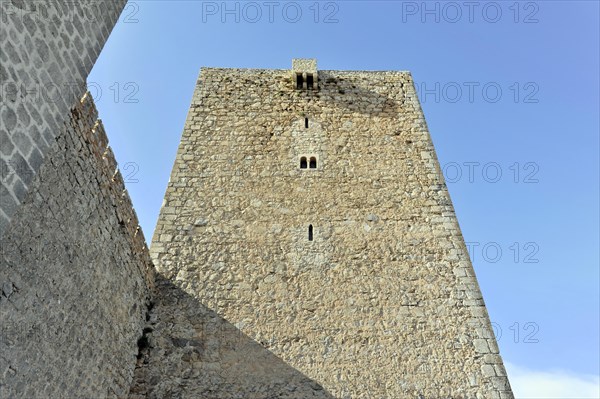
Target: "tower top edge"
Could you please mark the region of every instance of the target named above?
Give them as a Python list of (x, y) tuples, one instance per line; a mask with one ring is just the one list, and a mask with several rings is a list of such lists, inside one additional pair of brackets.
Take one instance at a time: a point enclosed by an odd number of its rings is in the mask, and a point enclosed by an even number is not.
[[(272, 69), (268, 68), (243, 68), (221, 67), (200, 66), (200, 72), (204, 71), (230, 73), (236, 73), (241, 72), (245, 73), (272, 72), (289, 73), (290, 69), (282, 69), (276, 68)], [(329, 70), (319, 70), (318, 73), (355, 73), (378, 74), (403, 75), (411, 74), (411, 71), (407, 70), (336, 70), (333, 69)]]
[(292, 70), (296, 72), (315, 72), (316, 74), (317, 68), (317, 60), (313, 58), (293, 58), (292, 61)]

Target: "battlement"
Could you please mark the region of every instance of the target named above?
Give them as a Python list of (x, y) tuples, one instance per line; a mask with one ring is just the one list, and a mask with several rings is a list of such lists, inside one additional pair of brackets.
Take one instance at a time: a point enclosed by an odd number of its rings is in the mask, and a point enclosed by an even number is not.
[(128, 192), (116, 159), (108, 141), (102, 122), (98, 117), (98, 111), (89, 92), (86, 92), (77, 106), (73, 110), (73, 118), (70, 123), (79, 124), (78, 131), (82, 132), (84, 140), (89, 144), (91, 153), (96, 159), (101, 167), (100, 171), (104, 177), (105, 184), (100, 187), (107, 196), (114, 199), (114, 206), (119, 225), (123, 226), (131, 240), (131, 246), (135, 255), (145, 258), (140, 264), (144, 264), (145, 268), (140, 270), (141, 275), (146, 276), (146, 285), (151, 289), (154, 284), (154, 269), (146, 256), (148, 255), (148, 247)]
[(126, 230), (126, 237), (129, 237), (133, 255), (141, 259), (138, 265), (144, 265), (144, 268), (139, 270), (141, 275), (145, 276), (146, 285), (151, 289), (154, 284), (154, 269), (148, 256), (149, 250), (142, 230), (119, 168), (118, 163), (111, 148), (102, 122), (98, 117), (98, 112), (90, 93), (86, 92), (77, 105), (73, 108), (70, 123), (81, 133), (84, 140), (89, 146), (90, 152), (100, 166), (99, 172), (103, 175), (103, 183), (100, 187), (104, 194), (112, 199), (118, 223)]

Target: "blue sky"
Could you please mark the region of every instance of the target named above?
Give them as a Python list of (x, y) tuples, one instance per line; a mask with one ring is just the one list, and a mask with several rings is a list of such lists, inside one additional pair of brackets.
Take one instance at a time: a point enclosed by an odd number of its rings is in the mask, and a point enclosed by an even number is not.
[(473, 262), (505, 361), (522, 397), (544, 395), (541, 381), (564, 381), (564, 390), (582, 396), (598, 396), (599, 356), (599, 7), (597, 1), (479, 2), (389, 1), (301, 2), (267, 2), (140, 1), (128, 3), (88, 80), (147, 239), (151, 239), (200, 67), (290, 68), (292, 58), (317, 58), (319, 69), (366, 70), (411, 70), (432, 137)]

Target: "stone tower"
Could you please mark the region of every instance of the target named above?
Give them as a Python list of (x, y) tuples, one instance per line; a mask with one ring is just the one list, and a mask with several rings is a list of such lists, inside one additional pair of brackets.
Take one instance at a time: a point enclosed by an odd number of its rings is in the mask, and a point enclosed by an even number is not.
[(145, 392), (159, 396), (174, 392), (190, 397), (286, 397), (395, 398), (512, 398), (511, 390), (476, 279), (409, 72), (388, 71), (317, 71), (316, 60), (294, 60), (292, 70), (202, 68), (152, 242), (151, 256), (162, 277), (163, 300), (158, 302), (158, 319), (144, 370)]

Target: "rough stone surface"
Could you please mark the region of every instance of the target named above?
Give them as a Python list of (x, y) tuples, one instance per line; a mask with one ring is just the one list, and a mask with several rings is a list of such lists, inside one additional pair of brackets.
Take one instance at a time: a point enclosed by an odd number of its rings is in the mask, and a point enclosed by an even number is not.
[(97, 57), (127, 0), (83, 0), (73, 1), (39, 0), (34, 1), (0, 0), (0, 109), (0, 158), (12, 177), (10, 181), (1, 179), (6, 190), (0, 191), (1, 197), (10, 196), (0, 202), (0, 238), (16, 209), (11, 202), (21, 203), (24, 192), (30, 187), (33, 177), (41, 165), (41, 160), (52, 143), (53, 138), (60, 133), (61, 126), (69, 118), (69, 109), (85, 94), (85, 81)]
[(292, 62), (292, 71), (295, 72), (317, 72), (317, 64), (316, 59), (293, 59)]
[(104, 398), (125, 397), (129, 390), (139, 349), (138, 340), (142, 334), (154, 279), (149, 253), (123, 182), (90, 96), (86, 95), (84, 99), (71, 113), (70, 118), (52, 144), (38, 173), (30, 182), (30, 189), (0, 241), (0, 398)]
[(334, 398), (322, 386), (282, 360), (269, 350), (268, 341), (257, 341), (240, 331), (240, 329), (184, 291), (170, 280), (158, 277), (156, 303), (151, 312), (149, 322), (145, 329), (148, 347), (143, 350), (138, 360), (135, 378), (129, 395), (129, 399), (192, 398), (217, 399), (228, 398), (253, 399), (280, 398), (292, 399), (305, 398), (325, 399)]
[[(318, 90), (296, 90), (287, 70), (226, 69), (206, 68), (201, 71), (153, 240), (150, 254), (162, 278), (152, 321), (146, 328), (149, 345), (139, 362), (131, 397), (208, 397), (233, 398), (262, 397), (417, 398), (508, 398), (512, 395), (487, 314), (409, 72), (318, 71)], [(300, 169), (300, 157), (316, 158), (315, 168)]]
[(126, 398), (513, 398), (485, 308), (409, 73), (317, 71), (316, 60), (295, 60), (291, 70), (202, 69), (152, 244), (152, 255), (161, 274), (157, 276), (120, 173), (89, 93), (81, 99), (86, 79), (126, 0), (36, 1), (0, 0), (0, 177), (0, 398)]

